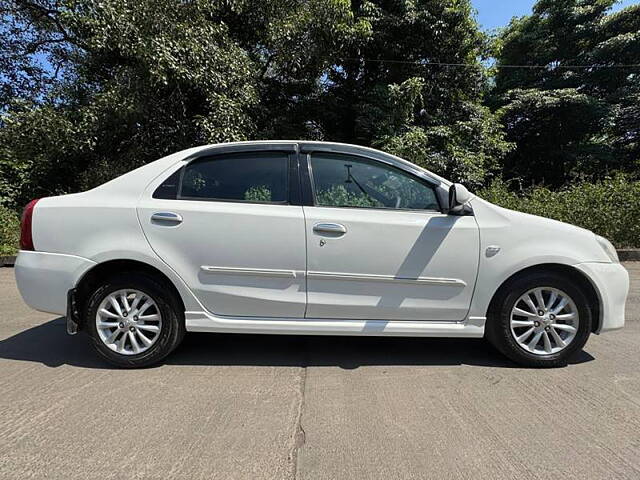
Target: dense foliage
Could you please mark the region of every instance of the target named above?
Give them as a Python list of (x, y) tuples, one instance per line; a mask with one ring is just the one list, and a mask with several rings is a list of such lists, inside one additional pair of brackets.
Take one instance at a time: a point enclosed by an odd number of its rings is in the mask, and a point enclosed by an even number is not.
[[(497, 61), (495, 88), (490, 94), (492, 103), (500, 107), (497, 112), (505, 128), (508, 139), (517, 147), (508, 154), (503, 163), (502, 173), (506, 179), (518, 178), (527, 184), (540, 183), (557, 187), (576, 179), (601, 179), (615, 171), (639, 172), (640, 166), (640, 124), (638, 120), (640, 83), (640, 5), (634, 5), (613, 14), (607, 14), (615, 0), (538, 0), (531, 15), (514, 19), (497, 37), (494, 45)], [(530, 68), (508, 68), (512, 64), (532, 66)]]
[[(3, 60), (0, 64), (0, 204), (16, 207), (35, 197), (86, 188), (168, 153), (197, 144), (260, 138), (300, 138), (342, 141), (384, 148), (472, 186), (482, 185), (510, 148), (494, 113), (482, 104), (488, 73), (479, 60), (487, 49), (487, 40), (477, 27), (469, 0), (377, 1), (320, 0), (232, 1), (225, 2), (157, 0), (0, 0), (4, 23), (0, 36)], [(435, 65), (442, 62), (467, 63), (463, 69)], [(407, 63), (388, 62), (397, 58)]]
[[(502, 177), (507, 183), (493, 183), (507, 202), (516, 197), (509, 192), (537, 185), (555, 202), (576, 189), (593, 192), (585, 183), (563, 190), (574, 182), (589, 182), (602, 189), (601, 180), (622, 171), (630, 183), (640, 171), (640, 5), (610, 13), (615, 0), (537, 0), (532, 15), (516, 18), (491, 38), (479, 29), (469, 0), (228, 0), (224, 2), (159, 0), (0, 0), (0, 204), (16, 210), (32, 198), (86, 189), (140, 165), (191, 145), (238, 140), (292, 138), (340, 141), (382, 148), (477, 190)], [(256, 190), (250, 196), (262, 199), (269, 193)]]
[[(7, 187), (0, 189), (0, 202), (11, 205), (23, 204), (31, 197), (90, 187), (141, 164), (195, 144), (240, 140), (257, 136), (268, 112), (277, 108), (269, 97), (274, 91), (291, 96), (306, 92), (304, 82), (314, 81), (325, 66), (326, 58), (336, 46), (333, 38), (325, 38), (323, 31), (339, 28), (347, 39), (353, 26), (347, 6), (341, 2), (310, 1), (226, 2), (155, 0), (60, 1), (54, 0), (1, 0), (6, 23), (1, 35), (13, 41), (2, 45), (10, 49), (0, 75), (5, 85), (0, 103), (5, 111), (0, 124), (0, 173)], [(30, 67), (45, 62), (49, 68), (32, 74)], [(30, 79), (19, 84), (16, 77)]]

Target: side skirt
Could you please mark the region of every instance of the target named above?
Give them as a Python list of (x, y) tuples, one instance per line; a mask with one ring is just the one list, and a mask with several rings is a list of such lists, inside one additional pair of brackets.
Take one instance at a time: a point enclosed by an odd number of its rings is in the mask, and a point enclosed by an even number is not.
[(470, 317), (464, 322), (430, 322), (369, 320), (303, 319), (284, 319), (245, 317), (216, 317), (204, 312), (187, 311), (185, 314), (187, 331), (194, 332), (240, 333), (263, 334), (318, 335), (390, 336), (423, 337), (446, 337), (481, 338), (484, 334), (485, 317)]

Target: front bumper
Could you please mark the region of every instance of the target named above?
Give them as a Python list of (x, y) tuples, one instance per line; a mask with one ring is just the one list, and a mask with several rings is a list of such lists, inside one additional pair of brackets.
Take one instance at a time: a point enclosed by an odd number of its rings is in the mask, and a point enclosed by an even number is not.
[(580, 270), (590, 279), (598, 294), (600, 302), (600, 313), (599, 326), (595, 333), (600, 333), (608, 331), (620, 329), (624, 326), (625, 316), (625, 304), (629, 289), (629, 275), (626, 269), (620, 263), (592, 263), (582, 263), (574, 266)]
[(18, 288), (24, 301), (31, 307), (37, 310), (62, 315), (67, 315), (67, 300), (68, 292), (75, 287), (82, 275), (96, 264), (92, 261), (78, 256), (54, 253), (27, 251), (20, 251), (17, 257), (14, 269)]

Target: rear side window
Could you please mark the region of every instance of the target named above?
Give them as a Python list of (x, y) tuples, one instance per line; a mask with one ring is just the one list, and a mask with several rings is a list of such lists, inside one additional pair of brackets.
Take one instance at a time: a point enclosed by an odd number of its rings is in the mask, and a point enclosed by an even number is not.
[[(212, 200), (265, 203), (287, 203), (288, 197), (288, 158), (286, 154), (280, 153), (244, 153), (212, 157), (192, 162), (185, 166), (182, 171), (182, 179), (177, 192), (177, 198), (189, 200)], [(173, 183), (170, 176), (154, 193), (154, 198), (166, 198), (157, 196), (165, 188), (168, 194)]]

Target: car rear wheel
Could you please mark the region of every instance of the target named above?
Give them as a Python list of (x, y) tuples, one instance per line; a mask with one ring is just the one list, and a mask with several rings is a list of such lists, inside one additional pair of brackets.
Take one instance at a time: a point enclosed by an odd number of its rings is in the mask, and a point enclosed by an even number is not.
[(185, 330), (182, 310), (179, 303), (165, 286), (146, 275), (138, 273), (124, 273), (109, 278), (94, 290), (87, 304), (84, 321), (93, 344), (99, 354), (109, 362), (118, 366), (128, 368), (146, 367), (155, 364), (163, 359), (176, 348), (184, 336)]
[(592, 316), (588, 301), (581, 289), (568, 279), (555, 273), (532, 273), (515, 279), (503, 288), (492, 304), (486, 328), (486, 336), (495, 347), (512, 360), (521, 365), (535, 367), (554, 367), (566, 365), (571, 356), (583, 348), (591, 332)]

